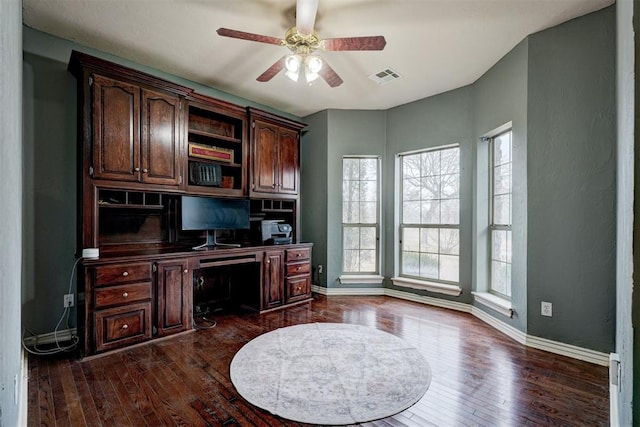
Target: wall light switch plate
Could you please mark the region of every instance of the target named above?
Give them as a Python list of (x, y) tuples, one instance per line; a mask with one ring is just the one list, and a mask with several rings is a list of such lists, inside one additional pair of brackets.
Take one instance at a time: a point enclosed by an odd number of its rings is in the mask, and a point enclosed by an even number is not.
[(550, 302), (546, 302), (542, 301), (541, 304), (541, 315), (543, 316), (552, 317), (552, 303)]

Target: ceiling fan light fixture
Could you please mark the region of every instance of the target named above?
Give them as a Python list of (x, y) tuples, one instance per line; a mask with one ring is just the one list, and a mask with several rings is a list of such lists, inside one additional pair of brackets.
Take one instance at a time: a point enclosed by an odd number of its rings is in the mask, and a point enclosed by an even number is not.
[(309, 55), (305, 60), (307, 71), (312, 73), (317, 74), (319, 73), (322, 67), (323, 63), (321, 59), (317, 56), (313, 55)]
[(293, 73), (297, 74), (299, 71), (301, 64), (301, 59), (299, 55), (293, 54), (294, 55), (289, 55), (286, 59), (285, 64), (287, 71)]

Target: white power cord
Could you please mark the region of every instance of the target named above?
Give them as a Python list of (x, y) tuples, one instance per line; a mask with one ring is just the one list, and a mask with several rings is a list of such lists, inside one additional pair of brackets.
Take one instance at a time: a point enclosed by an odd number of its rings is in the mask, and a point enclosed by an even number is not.
[[(63, 346), (61, 346), (58, 337), (58, 330), (64, 318), (66, 318), (66, 326), (69, 331), (69, 317), (71, 307), (66, 306), (54, 330), (54, 341), (56, 346), (54, 348), (46, 349), (42, 349), (38, 348), (37, 337), (36, 342), (30, 349), (25, 343), (25, 332), (29, 332), (33, 337), (38, 335), (27, 328), (24, 328), (22, 336), (22, 345), (26, 352), (36, 355), (50, 355), (70, 351), (76, 348), (79, 342), (79, 338), (75, 334), (71, 336), (71, 344)], [(67, 294), (71, 294), (72, 286), (76, 268), (82, 257), (77, 259), (76, 260), (72, 269), (69, 281), (69, 286)]]

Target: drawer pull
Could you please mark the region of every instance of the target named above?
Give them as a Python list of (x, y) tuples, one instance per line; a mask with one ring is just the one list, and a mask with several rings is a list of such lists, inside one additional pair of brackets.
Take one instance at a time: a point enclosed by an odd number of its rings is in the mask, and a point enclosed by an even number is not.
[(128, 293), (126, 292), (125, 291), (122, 295), (123, 298), (127, 298), (128, 297)]
[(296, 257), (300, 257), (301, 255), (301, 253), (297, 253), (296, 256)]
[(188, 273), (188, 269), (184, 269), (183, 273), (186, 274)]
[(122, 327), (122, 329), (126, 330), (126, 328), (127, 330), (129, 326), (128, 325), (128, 324), (124, 324)]
[(301, 287), (297, 287), (296, 290), (296, 291), (300, 291), (301, 289)]
[(122, 274), (123, 277), (126, 277), (130, 274), (126, 271), (124, 271)]
[(300, 269), (300, 267), (296, 267), (296, 271), (299, 271)]

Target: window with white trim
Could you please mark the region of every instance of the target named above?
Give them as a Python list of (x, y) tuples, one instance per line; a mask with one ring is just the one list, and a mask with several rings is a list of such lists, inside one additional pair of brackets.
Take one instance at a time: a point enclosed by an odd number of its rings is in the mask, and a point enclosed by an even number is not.
[(379, 157), (353, 156), (343, 157), (343, 213), (342, 217), (343, 241), (343, 274), (378, 274), (379, 244), (379, 162)]
[(490, 292), (500, 296), (510, 298), (511, 294), (512, 237), (512, 130), (510, 129), (489, 139), (490, 147), (490, 178), (489, 193), (490, 197), (489, 234)]
[(401, 202), (400, 213), (400, 276), (410, 278), (455, 284), (459, 283), (459, 239), (460, 195), (460, 146), (449, 146), (400, 155)]

